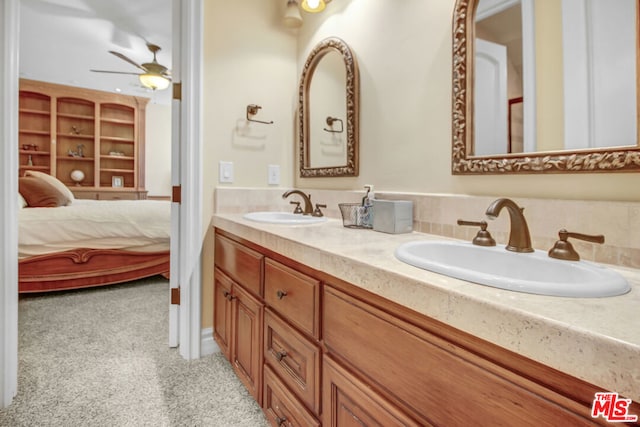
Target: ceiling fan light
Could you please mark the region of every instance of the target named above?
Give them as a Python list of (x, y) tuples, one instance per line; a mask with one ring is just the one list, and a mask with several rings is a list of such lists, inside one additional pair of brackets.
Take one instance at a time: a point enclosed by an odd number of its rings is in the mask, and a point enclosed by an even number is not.
[(301, 6), (303, 10), (308, 11), (306, 12), (317, 13), (323, 11), (327, 5), (325, 4), (332, 0), (302, 0)]
[(142, 85), (153, 90), (162, 90), (167, 89), (170, 83), (169, 79), (165, 78), (165, 77), (158, 74), (152, 73), (139, 74), (139, 79)]

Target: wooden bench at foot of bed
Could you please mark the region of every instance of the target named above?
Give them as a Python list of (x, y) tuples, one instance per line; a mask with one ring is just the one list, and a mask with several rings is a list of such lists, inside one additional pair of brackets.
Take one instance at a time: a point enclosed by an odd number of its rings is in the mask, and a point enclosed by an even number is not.
[(141, 252), (106, 249), (92, 249), (80, 248), (52, 254), (40, 255), (19, 260), (19, 293), (42, 292), (73, 289), (120, 283), (161, 274), (168, 278), (170, 266), (170, 251), (152, 252)]

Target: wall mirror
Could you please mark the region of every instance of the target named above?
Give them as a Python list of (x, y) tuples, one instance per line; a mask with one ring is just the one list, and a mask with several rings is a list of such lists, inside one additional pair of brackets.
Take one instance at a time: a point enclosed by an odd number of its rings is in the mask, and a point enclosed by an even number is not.
[(638, 20), (640, 9), (638, 0), (551, 0), (456, 0), (453, 21), (453, 106), (452, 174), (576, 172), (627, 172), (640, 170), (638, 70), (639, 66)]
[(359, 122), (359, 79), (357, 62), (349, 46), (339, 38), (327, 38), (314, 47), (307, 58), (302, 72), (299, 89), (299, 105), (298, 112), (300, 177), (325, 177), (358, 176)]

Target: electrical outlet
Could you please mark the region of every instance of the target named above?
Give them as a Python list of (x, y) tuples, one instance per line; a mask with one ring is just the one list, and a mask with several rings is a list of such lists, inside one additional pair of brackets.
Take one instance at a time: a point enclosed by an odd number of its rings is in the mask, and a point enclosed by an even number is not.
[(219, 161), (219, 183), (232, 183), (234, 178), (233, 162), (223, 161)]
[(280, 166), (278, 165), (268, 165), (268, 184), (271, 185), (279, 185), (280, 183)]

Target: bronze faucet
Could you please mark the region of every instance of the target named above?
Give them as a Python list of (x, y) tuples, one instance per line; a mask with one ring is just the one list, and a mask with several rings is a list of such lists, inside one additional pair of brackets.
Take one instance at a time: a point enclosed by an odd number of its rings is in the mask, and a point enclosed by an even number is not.
[(526, 220), (523, 214), (524, 208), (520, 208), (514, 201), (506, 198), (500, 198), (491, 203), (487, 209), (486, 214), (489, 219), (493, 219), (497, 218), (502, 208), (507, 208), (510, 216), (510, 228), (509, 241), (506, 250), (517, 252), (533, 252), (534, 250), (531, 245), (531, 239)]
[(304, 202), (304, 208), (302, 211), (302, 215), (310, 215), (314, 213), (313, 206), (311, 200), (311, 195), (306, 195), (303, 191), (292, 189), (294, 190), (289, 190), (285, 192), (282, 196), (283, 199), (285, 199), (292, 194), (297, 194), (301, 196)]

